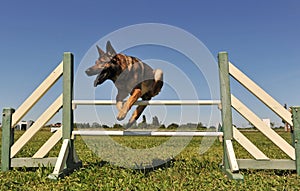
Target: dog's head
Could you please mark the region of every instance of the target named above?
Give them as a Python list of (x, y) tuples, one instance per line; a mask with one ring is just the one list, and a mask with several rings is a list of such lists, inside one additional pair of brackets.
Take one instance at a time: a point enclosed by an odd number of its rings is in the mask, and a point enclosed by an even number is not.
[(114, 64), (111, 63), (111, 59), (116, 55), (116, 53), (109, 40), (106, 45), (106, 53), (100, 48), (97, 45), (98, 54), (99, 52), (99, 58), (98, 58), (93, 66), (89, 68), (85, 71), (88, 76), (98, 75), (94, 82), (94, 86), (96, 87), (98, 85), (102, 84), (105, 80), (113, 78), (114, 72)]

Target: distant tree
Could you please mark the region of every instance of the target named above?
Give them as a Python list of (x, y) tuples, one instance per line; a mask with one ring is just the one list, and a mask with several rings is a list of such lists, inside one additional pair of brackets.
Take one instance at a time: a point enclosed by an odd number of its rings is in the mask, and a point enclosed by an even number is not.
[[(138, 125), (136, 121), (135, 121), (130, 128), (133, 129), (137, 129), (138, 127)], [(125, 125), (127, 124), (123, 124), (123, 127), (127, 126)]]
[(152, 119), (152, 125), (155, 126), (159, 126), (160, 124), (157, 116), (154, 116)]
[(123, 128), (123, 126), (119, 124), (115, 124), (114, 123), (113, 128), (119, 128), (117, 129)]
[(175, 129), (179, 127), (179, 125), (175, 123), (170, 124), (168, 127), (167, 125), (167, 129)]
[(160, 125), (159, 129), (166, 129), (166, 127), (163, 123), (162, 125)]
[(84, 123), (83, 126), (83, 128), (90, 128), (90, 124), (88, 123)]
[(206, 125), (205, 127), (200, 121), (197, 125), (197, 129), (206, 129)]
[(102, 128), (111, 128), (107, 125), (102, 125)]
[(183, 125), (184, 128), (193, 129), (198, 127), (198, 124), (190, 123), (185, 124), (187, 125)]
[[(74, 126), (74, 128), (80, 128), (78, 129), (83, 128), (92, 128), (90, 127), (96, 128), (94, 127), (98, 126), (96, 123), (93, 123), (92, 126), (88, 123), (75, 123)], [(101, 125), (99, 125), (99, 127), (101, 127)]]
[(272, 128), (277, 128), (275, 126), (275, 122), (270, 122), (271, 129)]
[(138, 124), (138, 128), (142, 128), (142, 129), (147, 127), (146, 118), (146, 117), (144, 114), (142, 117), (142, 122)]
[(144, 124), (148, 123), (146, 121), (146, 116), (144, 114), (142, 117), (142, 122), (140, 123), (146, 123)]
[(101, 125), (99, 123), (95, 122), (93, 122), (92, 127), (93, 128), (101, 128)]

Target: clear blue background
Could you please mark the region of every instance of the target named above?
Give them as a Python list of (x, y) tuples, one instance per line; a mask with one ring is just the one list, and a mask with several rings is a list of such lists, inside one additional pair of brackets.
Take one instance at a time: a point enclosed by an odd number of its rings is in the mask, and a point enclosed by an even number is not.
[[(169, 0), (161, 1), (140, 1), (136, 0), (126, 1), (81, 1), (77, 0), (67, 1), (29, 1), (1, 1), (0, 6), (0, 93), (0, 109), (7, 106), (17, 108), (56, 66), (60, 62), (63, 52), (69, 51), (75, 53), (75, 61), (77, 66), (87, 50), (98, 40), (105, 35), (120, 28), (139, 23), (163, 23), (182, 28), (195, 36), (203, 42), (216, 58), (218, 51), (228, 51), (231, 61), (252, 78), (282, 104), (286, 103), (290, 106), (300, 104), (299, 93), (300, 75), (300, 27), (299, 23), (300, 17), (300, 2), (296, 0), (266, 0), (240, 1), (236, 0), (220, 1), (216, 0), (206, 1), (173, 1)], [(232, 90), (237, 96), (245, 99), (247, 104), (256, 110), (262, 118), (271, 118), (277, 125), (281, 125), (281, 120), (275, 117), (249, 94), (234, 82)], [(28, 114), (25, 119), (35, 119), (39, 113), (43, 111), (46, 103), (55, 100), (61, 85), (57, 85), (36, 107), (36, 111)], [(242, 126), (247, 126), (246, 122), (235, 115), (235, 123)], [(60, 120), (55, 118), (54, 122)]]

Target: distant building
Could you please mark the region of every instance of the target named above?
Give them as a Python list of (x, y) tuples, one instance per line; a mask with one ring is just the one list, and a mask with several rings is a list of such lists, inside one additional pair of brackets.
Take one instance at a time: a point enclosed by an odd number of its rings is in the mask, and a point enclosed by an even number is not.
[(270, 128), (271, 128), (271, 123), (270, 119), (262, 119), (263, 122)]
[(51, 124), (50, 127), (51, 127), (50, 131), (53, 133), (60, 129), (62, 125), (62, 123), (58, 122), (59, 123)]
[(24, 131), (28, 129), (33, 125), (34, 121), (30, 120), (29, 121), (25, 122), (27, 121), (21, 121), (15, 126), (15, 130), (24, 130)]
[(61, 127), (62, 125), (59, 121), (58, 123), (52, 124), (49, 126), (54, 127)]

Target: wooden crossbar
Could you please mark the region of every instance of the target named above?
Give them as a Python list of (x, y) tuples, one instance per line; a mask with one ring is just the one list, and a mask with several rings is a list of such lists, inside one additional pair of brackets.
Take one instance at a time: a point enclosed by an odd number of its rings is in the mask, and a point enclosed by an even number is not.
[[(133, 105), (219, 105), (221, 104), (220, 100), (153, 100), (149, 101), (138, 101)], [(116, 105), (116, 101), (114, 100), (72, 100), (73, 108), (76, 108), (77, 105)]]
[(182, 131), (167, 132), (161, 131), (104, 131), (98, 130), (100, 131), (84, 130), (80, 130), (78, 131), (73, 131), (72, 134), (74, 136), (78, 135), (85, 136), (212, 136), (210, 137), (217, 136), (223, 136), (223, 132), (202, 132)]

